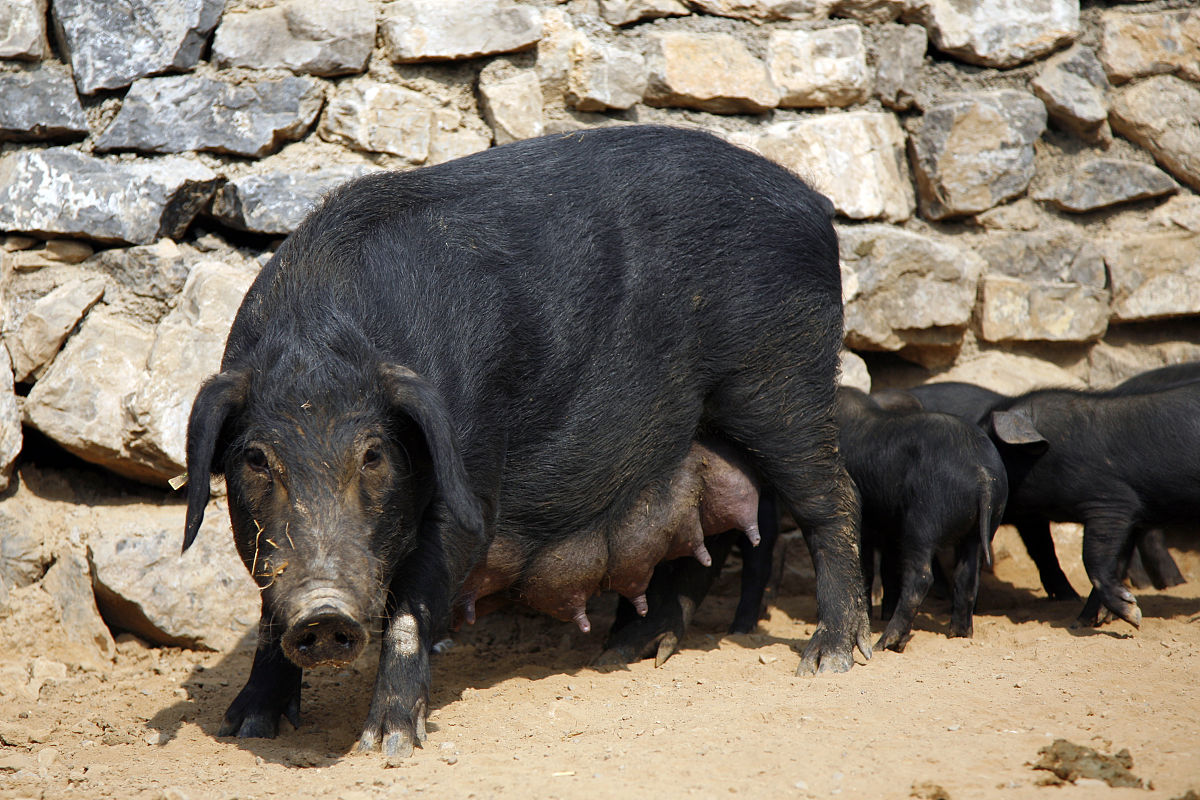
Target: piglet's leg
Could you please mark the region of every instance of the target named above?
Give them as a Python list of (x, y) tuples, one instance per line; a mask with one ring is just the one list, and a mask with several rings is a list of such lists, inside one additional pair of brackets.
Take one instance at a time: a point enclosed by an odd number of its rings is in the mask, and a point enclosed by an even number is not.
[(624, 625), (614, 628), (607, 641), (605, 650), (596, 661), (597, 665), (629, 663), (638, 659), (653, 656), (660, 667), (677, 649), (697, 607), (707, 593), (719, 572), (740, 532), (731, 531), (707, 539), (707, 548), (711, 556), (711, 565), (705, 566), (689, 556), (658, 564), (646, 592), (648, 609), (646, 616), (619, 615), (618, 622), (624, 620)]
[(286, 716), (294, 727), (299, 728), (302, 670), (285, 657), (280, 646), (281, 633), (265, 613), (259, 624), (259, 640), (248, 681), (228, 709), (218, 732), (219, 737), (235, 735), (241, 738), (275, 738), (278, 732), (280, 715)]
[(1028, 553), (1037, 567), (1044, 588), (1051, 600), (1078, 600), (1079, 596), (1070, 583), (1062, 569), (1057, 557), (1049, 522), (1043, 519), (1023, 519), (1016, 523), (1017, 530)]
[[(1121, 583), (1121, 577), (1126, 571), (1133, 544), (1131, 523), (1127, 515), (1121, 512), (1112, 512), (1105, 514), (1094, 514), (1085, 521), (1083, 544), (1083, 559), (1085, 568), (1094, 588), (1105, 606), (1115, 614), (1136, 627), (1140, 627), (1141, 612), (1134, 597)], [(1084, 621), (1081, 614), (1080, 622)]]
[(737, 542), (742, 556), (741, 594), (729, 633), (748, 633), (754, 630), (763, 612), (763, 599), (771, 577), (775, 546), (779, 536), (779, 523), (777, 505), (772, 495), (768, 492), (759, 496), (757, 516), (757, 540), (748, 533)]
[(1137, 538), (1137, 551), (1153, 586), (1159, 590), (1186, 583), (1185, 579), (1166, 546), (1164, 532), (1159, 527), (1141, 531)]
[(901, 531), (902, 547), (901, 584), (898, 601), (895, 610), (876, 646), (881, 649), (891, 649), (897, 652), (902, 652), (906, 644), (915, 616), (933, 581), (931, 564), (934, 552), (934, 545), (938, 540), (938, 530), (930, 524), (907, 520)]
[(973, 616), (977, 600), (980, 581), (981, 540), (969, 530), (959, 545), (954, 571), (950, 636), (955, 637), (970, 638), (973, 634)]

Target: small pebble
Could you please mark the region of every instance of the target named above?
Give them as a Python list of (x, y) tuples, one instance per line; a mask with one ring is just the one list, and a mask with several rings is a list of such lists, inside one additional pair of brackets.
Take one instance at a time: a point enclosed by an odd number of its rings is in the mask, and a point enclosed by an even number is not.
[(37, 756), (37, 760), (39, 767), (50, 767), (56, 763), (60, 752), (55, 747), (47, 747), (38, 752)]

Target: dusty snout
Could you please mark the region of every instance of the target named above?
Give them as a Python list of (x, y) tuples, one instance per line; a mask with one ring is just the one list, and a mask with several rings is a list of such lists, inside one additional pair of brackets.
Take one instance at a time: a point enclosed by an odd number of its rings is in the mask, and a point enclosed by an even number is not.
[(305, 593), (289, 604), (294, 610), (288, 615), (289, 623), (280, 643), (285, 655), (296, 665), (305, 669), (321, 666), (343, 667), (352, 663), (363, 650), (369, 637), (368, 631), (345, 594), (330, 588), (320, 588)]

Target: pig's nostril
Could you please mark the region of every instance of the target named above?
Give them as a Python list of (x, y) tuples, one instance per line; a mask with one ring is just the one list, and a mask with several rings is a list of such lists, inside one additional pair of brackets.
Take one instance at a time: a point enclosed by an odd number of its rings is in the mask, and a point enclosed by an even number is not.
[(326, 607), (322, 608), (296, 623), (283, 637), (282, 646), (287, 657), (299, 666), (308, 668), (323, 664), (344, 665), (354, 660), (364, 647), (367, 637), (366, 632), (358, 622), (342, 613)]

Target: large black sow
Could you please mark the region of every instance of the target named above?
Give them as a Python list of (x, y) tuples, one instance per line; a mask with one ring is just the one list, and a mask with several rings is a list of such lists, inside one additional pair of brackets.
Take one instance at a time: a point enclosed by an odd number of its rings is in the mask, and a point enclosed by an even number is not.
[(802, 655), (801, 671), (849, 669), (854, 646), (871, 653), (857, 548), (858, 502), (838, 454), (832, 407), (843, 325), (838, 251), (830, 203), (783, 168), (705, 133), (659, 127), (627, 127), (571, 133), (518, 142), (424, 170), (369, 175), (339, 188), (282, 244), (250, 288), (231, 328), (220, 372), (201, 388), (189, 419), (187, 546), (197, 533), (208, 496), (208, 473), (224, 473), (236, 546), (263, 591), (259, 642), (248, 682), (226, 713), (223, 734), (275, 736), (281, 715), (298, 720), (302, 668), (351, 662), (363, 648), (372, 620), (384, 618), (380, 665), (360, 747), (403, 757), (423, 736), (430, 678), (429, 657), (469, 572), (481, 569), (504, 580), (474, 580), (473, 586), (511, 586), (523, 600), (567, 620), (577, 616), (580, 597), (652, 572), (657, 554), (630, 520), (661, 502), (698, 434), (717, 438), (740, 450), (759, 481), (785, 504), (805, 531), (816, 567), (819, 625)]

